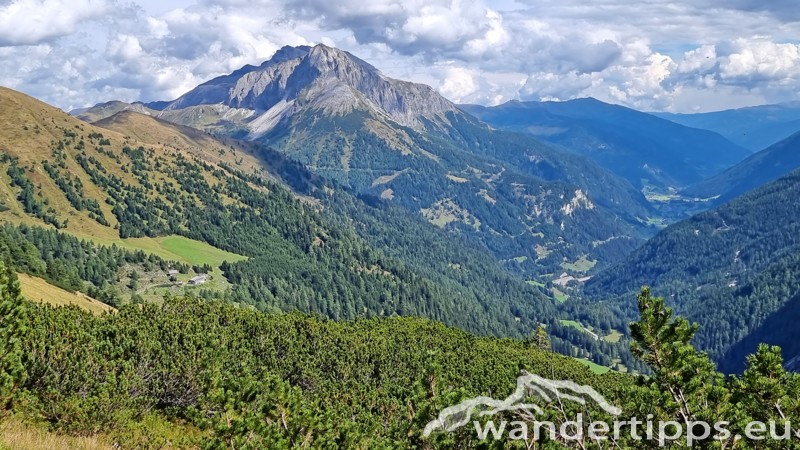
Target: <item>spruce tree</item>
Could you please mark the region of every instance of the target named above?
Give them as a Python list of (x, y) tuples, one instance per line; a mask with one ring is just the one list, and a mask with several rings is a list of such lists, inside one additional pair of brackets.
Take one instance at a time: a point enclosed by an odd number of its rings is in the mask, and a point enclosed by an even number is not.
[(20, 285), (15, 272), (0, 261), (0, 409), (7, 408), (17, 388), (25, 379), (26, 375), (22, 360), (21, 339), (26, 329), (26, 314), (24, 300), (20, 291)]

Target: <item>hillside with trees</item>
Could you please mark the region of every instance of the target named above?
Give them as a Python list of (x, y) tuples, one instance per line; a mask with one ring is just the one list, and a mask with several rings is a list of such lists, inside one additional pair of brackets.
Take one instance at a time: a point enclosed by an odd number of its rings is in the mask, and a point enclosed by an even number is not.
[[(635, 417), (672, 422), (688, 431), (697, 421), (724, 422), (728, 434), (694, 433), (699, 448), (728, 448), (753, 420), (777, 422), (777, 429), (800, 418), (800, 404), (794, 394), (800, 385), (800, 376), (784, 372), (779, 349), (763, 346), (747, 359), (748, 367), (741, 377), (726, 378), (715, 371), (707, 356), (690, 345), (697, 328), (664, 307), (664, 299), (651, 297), (647, 289), (638, 294), (639, 321), (631, 325), (634, 355), (654, 370), (650, 378), (616, 374), (596, 375), (581, 364), (549, 352), (547, 334), (541, 330), (526, 340), (482, 338), (420, 318), (372, 318), (346, 322), (328, 321), (301, 314), (265, 314), (217, 301), (170, 297), (161, 305), (126, 305), (117, 313), (98, 317), (74, 307), (37, 306), (23, 301), (14, 273), (3, 265), (0, 269), (0, 318), (0, 410), (4, 421), (13, 420), (55, 436), (94, 437), (114, 442), (113, 448), (251, 449), (350, 448), (504, 449), (509, 448), (593, 448), (608, 443), (622, 449), (649, 449), (668, 441), (673, 448), (685, 448), (686, 440), (668, 440), (674, 428), (636, 439), (634, 433), (572, 436), (568, 421), (580, 414), (606, 424)], [(541, 409), (534, 417), (527, 408), (505, 410), (488, 418), (495, 421), (551, 421), (561, 432), (528, 434), (514, 440), (480, 437), (471, 424), (444, 432), (436, 428), (426, 431), (444, 409), (480, 395), (497, 399), (512, 398), (516, 380), (535, 376), (591, 387), (620, 413), (612, 413), (587, 392), (563, 387), (547, 387), (558, 401), (540, 389), (523, 390), (517, 401), (536, 404)], [(763, 441), (739, 439), (737, 448), (797, 448), (797, 441), (770, 439)], [(1, 435), (0, 445), (12, 443), (19, 436)], [(475, 421), (486, 422), (476, 411)]]
[(800, 134), (796, 134), (776, 143), (765, 149), (756, 153), (730, 168), (719, 174), (703, 181), (681, 192), (681, 195), (704, 198), (714, 198), (712, 204), (718, 205), (729, 201), (749, 191), (772, 181), (800, 167)]
[(798, 318), (796, 302), (800, 293), (798, 255), (800, 251), (800, 232), (796, 218), (800, 213), (797, 199), (800, 194), (800, 170), (787, 175), (741, 196), (713, 210), (702, 213), (668, 227), (631, 255), (626, 261), (604, 271), (585, 284), (585, 296), (592, 300), (619, 309), (624, 316), (632, 318), (636, 312), (629, 298), (642, 286), (651, 286), (655, 294), (666, 297), (679, 313), (702, 325), (696, 341), (697, 347), (707, 350), (723, 371), (733, 373), (741, 370), (744, 356), (755, 351), (760, 342), (781, 346), (789, 358), (800, 353), (795, 324)]
[[(63, 279), (47, 272), (61, 273), (49, 247), (39, 247), (40, 269), (19, 271), (55, 281), (69, 290), (80, 291), (112, 305), (161, 300), (159, 296), (144, 292), (137, 279), (148, 277), (156, 292), (176, 292), (182, 280), (211, 271), (219, 289), (200, 287), (194, 295), (221, 299), (265, 312), (300, 311), (343, 320), (377, 316), (425, 316), (478, 334), (522, 338), (543, 324), (549, 327), (555, 349), (569, 356), (591, 358), (609, 365), (626, 352), (626, 343), (597, 342), (583, 332), (562, 324), (565, 318), (548, 291), (525, 282), (502, 268), (480, 244), (463, 241), (398, 207), (369, 196), (355, 196), (344, 187), (327, 182), (264, 145), (221, 138), (128, 111), (102, 121), (110, 130), (88, 125), (26, 97), (9, 92), (0, 99), (15, 107), (2, 110), (9, 121), (17, 121), (19, 127), (4, 144), (0, 178), (8, 195), (1, 218), (25, 231), (48, 225), (70, 235), (147, 252), (134, 251), (137, 259), (109, 266), (101, 277), (79, 271)], [(214, 266), (164, 258), (148, 262), (154, 244), (171, 235), (226, 251)], [(83, 258), (106, 251), (89, 243), (82, 243)], [(159, 282), (153, 268), (159, 267), (162, 275), (172, 268), (179, 274)], [(67, 268), (75, 265), (69, 257), (62, 262)], [(9, 228), (9, 236), (21, 234)]]
[(699, 182), (722, 171), (749, 156), (751, 152), (733, 143), (713, 131), (687, 127), (658, 117), (621, 106), (608, 104), (592, 98), (583, 98), (560, 102), (526, 102), (512, 101), (498, 106), (460, 105), (461, 108), (496, 128), (524, 133), (553, 144), (564, 151), (585, 156), (596, 161), (603, 167), (626, 179), (639, 189), (647, 189), (666, 194)]

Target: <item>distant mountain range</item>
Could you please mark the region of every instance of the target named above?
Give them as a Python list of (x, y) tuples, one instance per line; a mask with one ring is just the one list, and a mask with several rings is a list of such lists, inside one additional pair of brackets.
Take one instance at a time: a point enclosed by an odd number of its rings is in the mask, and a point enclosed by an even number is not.
[(654, 113), (654, 115), (691, 127), (715, 131), (735, 143), (752, 151), (762, 150), (800, 131), (800, 102), (785, 103), (736, 109), (707, 113), (688, 114)]
[(82, 112), (78, 117), (92, 122), (125, 110), (132, 110), (218, 134), (264, 142), (323, 177), (343, 183), (361, 194), (397, 204), (440, 226), (485, 246), (511, 269), (531, 277), (565, 270), (562, 266), (584, 260), (599, 268), (624, 257), (654, 231), (647, 224), (653, 210), (642, 193), (628, 182), (581, 155), (566, 154), (526, 135), (493, 130), (457, 107), (428, 86), (392, 79), (352, 54), (323, 45), (312, 47), (284, 47), (270, 60), (209, 81), (173, 101), (144, 104), (107, 103)]
[(743, 161), (721, 173), (685, 190), (681, 193), (687, 196), (705, 198), (718, 197), (713, 200), (712, 204), (721, 204), (774, 180), (800, 167), (800, 132), (752, 155)]
[(750, 152), (714, 132), (686, 127), (652, 115), (616, 105), (607, 104), (590, 97), (562, 102), (523, 102), (513, 101), (494, 107), (471, 105), (459, 105), (462, 109), (474, 115), (495, 128), (522, 132), (556, 145), (565, 150), (591, 158), (604, 167), (625, 178), (638, 188), (652, 187), (667, 192), (694, 184), (723, 170), (749, 156)]

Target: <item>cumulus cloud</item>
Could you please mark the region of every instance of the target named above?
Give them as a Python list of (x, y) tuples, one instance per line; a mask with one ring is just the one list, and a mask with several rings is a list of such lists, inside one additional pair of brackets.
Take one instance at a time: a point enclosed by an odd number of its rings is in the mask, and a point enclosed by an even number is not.
[(63, 36), (75, 33), (79, 23), (85, 20), (105, 14), (109, 8), (109, 4), (104, 0), (12, 0), (0, 5), (0, 46), (35, 45)]
[(467, 68), (455, 67), (450, 67), (445, 70), (444, 79), (439, 88), (439, 92), (454, 102), (461, 103), (473, 95), (478, 91), (478, 84), (475, 79), (476, 72)]
[(285, 15), (292, 19), (313, 22), (326, 29), (345, 29), (351, 32), (359, 44), (383, 43), (402, 55), (424, 55), (429, 60), (452, 54), (460, 54), (466, 57), (479, 58), (509, 43), (509, 37), (502, 23), (503, 17), (478, 0), (375, 0), (368, 2), (357, 0), (346, 0), (333, 2), (328, 0), (298, 0), (284, 3), (282, 9)]
[(622, 0), (516, 0), (511, 9), (489, 0), (240, 0), (164, 0), (158, 3), (158, 14), (123, 0), (0, 0), (0, 84), (15, 88), (67, 109), (112, 99), (131, 101), (172, 99), (214, 76), (232, 72), (246, 64), (260, 64), (283, 45), (334, 44), (358, 55), (390, 75), (429, 83), (453, 101), (490, 104), (513, 100), (567, 99), (589, 96), (642, 109), (685, 111), (798, 99), (800, 76), (800, 47), (789, 41), (800, 33), (800, 14), (794, 14), (794, 1), (758, 2), (754, 0), (656, 0), (634, 3)]

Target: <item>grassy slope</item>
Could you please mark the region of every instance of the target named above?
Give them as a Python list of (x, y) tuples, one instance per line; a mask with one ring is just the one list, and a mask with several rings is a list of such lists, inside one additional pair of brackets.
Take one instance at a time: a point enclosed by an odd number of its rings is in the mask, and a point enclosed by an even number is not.
[(86, 437), (78, 437), (66, 436), (47, 431), (43, 428), (37, 428), (26, 425), (15, 419), (4, 421), (0, 427), (0, 450), (108, 450), (116, 448), (107, 436), (97, 435)]
[(585, 330), (584, 329), (578, 322), (570, 320), (560, 320), (560, 321), (563, 325), (572, 327), (578, 330), (583, 332)]
[[(21, 166), (33, 166), (35, 171), (26, 173), (36, 187), (37, 196), (41, 200), (47, 199), (58, 214), (59, 220), (69, 219), (69, 226), (62, 231), (101, 245), (115, 245), (131, 250), (140, 250), (157, 255), (165, 259), (199, 265), (208, 264), (216, 267), (226, 260), (230, 262), (246, 259), (241, 256), (215, 248), (207, 244), (178, 236), (151, 238), (122, 239), (113, 227), (118, 223), (105, 199), (107, 195), (95, 184), (72, 157), (66, 158), (67, 171), (80, 180), (88, 197), (97, 199), (110, 227), (103, 226), (88, 216), (88, 211), (78, 211), (72, 207), (64, 194), (42, 168), (42, 160), (52, 161), (51, 142), (63, 139), (65, 130), (86, 136), (94, 132), (103, 134), (124, 164), (128, 158), (117, 150), (123, 146), (153, 148), (157, 153), (201, 158), (211, 163), (224, 162), (247, 172), (262, 171), (255, 145), (227, 139), (216, 139), (205, 133), (154, 119), (134, 112), (125, 112), (111, 117), (103, 121), (109, 128), (101, 128), (81, 121), (59, 110), (18, 92), (0, 87), (0, 125), (4, 129), (0, 136), (0, 150), (18, 158)], [(33, 300), (43, 300), (55, 304), (75, 303), (99, 313), (102, 308), (84, 298), (51, 285), (40, 279), (21, 276), (24, 295)], [(10, 209), (0, 213), (0, 222), (45, 226), (43, 222), (25, 213), (16, 199), (17, 188), (12, 187), (8, 176), (3, 169), (0, 173), (0, 203)], [(109, 172), (135, 186), (140, 183), (130, 174), (123, 172), (112, 158), (94, 151), (91, 143), (86, 141), (87, 153), (102, 162)], [(220, 282), (225, 279), (218, 273)]]
[[(237, 140), (204, 132), (194, 128), (177, 124), (131, 111), (124, 111), (94, 123), (92, 125), (128, 136), (148, 146), (161, 146), (169, 150), (176, 150), (212, 164), (223, 162), (246, 172), (259, 172), (271, 181), (278, 183), (291, 190), (275, 172), (286, 160), (282, 158), (268, 163), (259, 156), (262, 144), (246, 141)], [(297, 195), (307, 201), (313, 201), (312, 199)]]
[(154, 415), (148, 415), (135, 422), (129, 423), (127, 427), (113, 430), (114, 436), (105, 431), (87, 436), (75, 436), (60, 434), (49, 430), (45, 427), (31, 424), (16, 416), (5, 419), (0, 425), (0, 450), (109, 450), (123, 448), (138, 448), (142, 449), (163, 448), (190, 450), (196, 450), (200, 448), (196, 443), (201, 434), (197, 428), (181, 423), (170, 422)]
[(611, 330), (611, 333), (608, 335), (603, 337), (603, 339), (609, 342), (615, 343), (619, 341), (623, 334), (616, 330)]
[[(215, 265), (226, 259), (230, 261), (241, 259), (238, 255), (215, 249), (209, 245), (179, 237), (130, 239), (122, 240), (113, 228), (117, 221), (109, 206), (104, 201), (107, 195), (91, 181), (89, 177), (71, 157), (66, 162), (68, 172), (81, 180), (87, 196), (98, 200), (110, 227), (106, 227), (89, 218), (88, 211), (77, 211), (69, 203), (59, 188), (45, 172), (41, 164), (41, 160), (52, 160), (50, 146), (52, 142), (64, 138), (64, 128), (85, 136), (93, 132), (101, 133), (112, 142), (112, 148), (118, 148), (125, 144), (134, 147), (141, 145), (167, 155), (180, 154), (188, 157), (197, 156), (211, 163), (225, 162), (248, 172), (261, 171), (255, 148), (246, 143), (240, 144), (233, 140), (215, 139), (203, 132), (167, 123), (133, 112), (125, 112), (105, 120), (109, 128), (95, 127), (23, 94), (0, 87), (0, 124), (3, 128), (0, 138), (0, 150), (19, 158), (21, 166), (34, 166), (34, 172), (26, 174), (36, 186), (41, 186), (41, 199), (48, 199), (52, 207), (58, 211), (60, 220), (69, 219), (69, 224), (64, 232), (105, 245), (116, 244), (132, 250), (142, 250), (170, 259), (197, 264), (207, 263)], [(10, 209), (0, 214), (0, 222), (22, 223), (43, 226), (42, 222), (26, 214), (15, 199), (16, 189), (10, 186), (8, 177), (4, 171), (0, 175), (0, 202)], [(100, 160), (109, 172), (135, 186), (139, 183), (132, 175), (119, 170), (119, 165), (107, 156), (87, 150), (90, 155)], [(128, 157), (119, 155), (124, 164)], [(87, 149), (92, 145), (87, 141)]]
[(101, 302), (91, 298), (81, 293), (73, 293), (52, 285), (40, 278), (34, 277), (22, 273), (18, 275), (22, 289), (22, 293), (28, 301), (47, 303), (58, 306), (64, 306), (74, 304), (91, 312), (97, 314), (114, 311), (115, 309)]
[(587, 366), (593, 372), (597, 374), (604, 374), (612, 370), (607, 367), (599, 365), (591, 361), (583, 359), (573, 358), (577, 361)]
[(589, 261), (586, 255), (582, 255), (579, 260), (573, 263), (562, 263), (561, 266), (565, 269), (582, 272), (586, 272), (592, 268), (597, 264), (597, 261)]
[(171, 236), (155, 238), (133, 238), (125, 239), (115, 238), (107, 239), (90, 236), (84, 236), (78, 235), (78, 237), (85, 238), (101, 245), (110, 245), (115, 244), (124, 248), (135, 251), (140, 250), (154, 254), (164, 259), (200, 265), (207, 264), (217, 267), (224, 261), (232, 262), (247, 259), (246, 257), (216, 248), (206, 243), (194, 240), (181, 236)]

